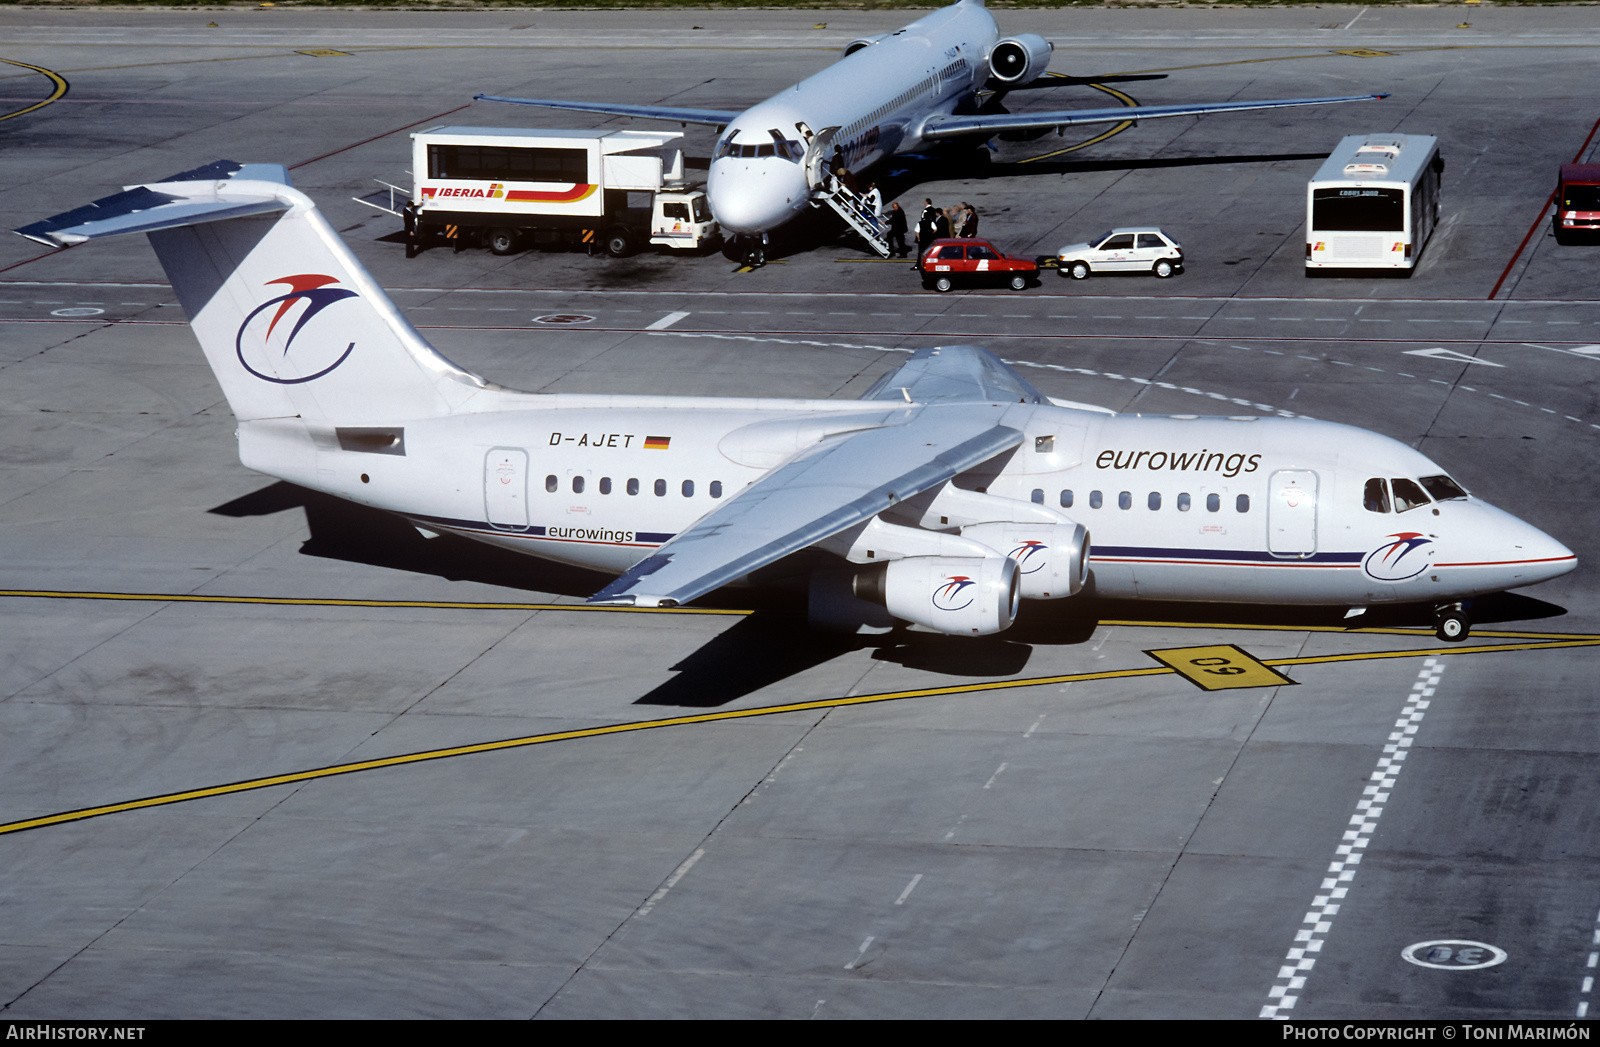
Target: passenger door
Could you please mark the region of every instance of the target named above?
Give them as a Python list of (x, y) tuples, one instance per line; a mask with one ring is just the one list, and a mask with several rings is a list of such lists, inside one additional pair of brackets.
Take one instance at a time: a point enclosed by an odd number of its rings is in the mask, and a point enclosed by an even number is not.
[(1287, 558), (1308, 558), (1316, 552), (1316, 517), (1318, 486), (1317, 473), (1307, 470), (1281, 470), (1272, 474), (1270, 481), (1268, 512), (1268, 544), (1271, 555)]
[(486, 455), (484, 481), (486, 519), (493, 528), (506, 530), (526, 530), (529, 524), (527, 493), (527, 453), (522, 448), (492, 448)]

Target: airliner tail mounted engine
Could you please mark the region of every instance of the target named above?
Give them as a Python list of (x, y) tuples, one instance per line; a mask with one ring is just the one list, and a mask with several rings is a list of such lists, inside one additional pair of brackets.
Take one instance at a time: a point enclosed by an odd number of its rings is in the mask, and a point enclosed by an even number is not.
[(1023, 34), (998, 41), (990, 52), (988, 60), (991, 86), (1003, 88), (1021, 87), (1035, 80), (1046, 71), (1054, 46), (1037, 34)]

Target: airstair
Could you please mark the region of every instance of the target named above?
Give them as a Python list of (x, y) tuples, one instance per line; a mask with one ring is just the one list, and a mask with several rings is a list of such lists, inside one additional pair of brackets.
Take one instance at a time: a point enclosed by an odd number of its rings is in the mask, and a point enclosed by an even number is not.
[(886, 232), (877, 214), (863, 196), (848, 188), (836, 179), (830, 179), (829, 184), (815, 189), (815, 196), (832, 209), (883, 258), (889, 258), (891, 254)]

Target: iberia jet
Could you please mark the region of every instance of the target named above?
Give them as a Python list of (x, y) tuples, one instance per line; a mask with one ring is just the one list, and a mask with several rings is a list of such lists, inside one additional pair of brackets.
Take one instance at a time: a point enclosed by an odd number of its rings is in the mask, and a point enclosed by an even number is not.
[(1034, 84), (1045, 72), (1054, 47), (1037, 33), (1002, 38), (983, 0), (961, 0), (896, 31), (851, 41), (839, 62), (743, 112), (663, 106), (576, 102), (477, 95), (477, 99), (723, 127), (713, 153), (705, 191), (714, 216), (724, 228), (738, 234), (768, 233), (804, 211), (840, 156), (853, 173), (895, 154), (920, 151), (955, 139), (989, 137), (1004, 131), (1043, 131), (1064, 126), (1382, 99), (1384, 94), (1278, 100), (1105, 108), (1011, 114), (978, 104), (979, 91), (1006, 92)]
[(54, 247), (120, 233), (146, 231), (235, 416), (242, 464), (273, 477), (400, 515), (427, 533), (446, 533), (619, 575), (590, 599), (593, 604), (676, 607), (813, 546), (833, 555), (832, 567), (809, 568), (812, 619), (844, 629), (910, 626), (951, 635), (993, 635), (1012, 625), (1021, 599), (1068, 599), (1088, 592), (1115, 598), (1366, 607), (1379, 602), (1432, 604), (1445, 639), (1467, 635), (1466, 597), (1545, 581), (1575, 568), (1575, 554), (1547, 535), (1463, 490), (1440, 466), (1404, 444), (1364, 430), (1308, 419), (1129, 416), (1049, 399), (983, 349), (965, 346), (922, 349), (855, 401), (520, 393), (495, 385), (447, 361), (408, 323), (281, 166), (222, 162), (132, 189), (17, 231)]

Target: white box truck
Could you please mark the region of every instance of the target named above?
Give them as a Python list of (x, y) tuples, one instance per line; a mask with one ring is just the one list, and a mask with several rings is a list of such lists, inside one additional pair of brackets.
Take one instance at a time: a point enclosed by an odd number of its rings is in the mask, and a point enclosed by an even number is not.
[(671, 145), (683, 133), (627, 130), (545, 130), (449, 126), (439, 126), (412, 134), (414, 187), (404, 211), (408, 259), (442, 238), (458, 250), (474, 240), (497, 254), (508, 254), (528, 245), (569, 245), (603, 249), (613, 256), (625, 256), (646, 243), (682, 249), (698, 248), (719, 238), (703, 191), (684, 182), (682, 150)]

